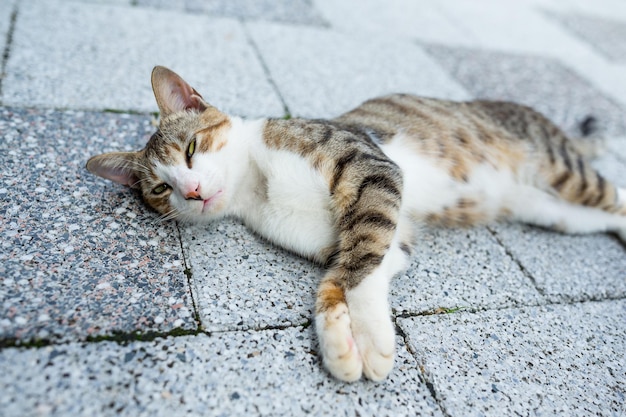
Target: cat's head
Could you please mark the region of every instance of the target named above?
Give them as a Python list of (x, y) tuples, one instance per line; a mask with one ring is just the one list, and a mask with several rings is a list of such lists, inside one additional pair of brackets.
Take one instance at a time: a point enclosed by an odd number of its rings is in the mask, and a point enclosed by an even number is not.
[(160, 122), (158, 130), (150, 139), (143, 150), (132, 152), (113, 152), (91, 157), (85, 167), (94, 174), (121, 184), (140, 190), (146, 203), (162, 214), (164, 218), (175, 218), (190, 221), (218, 218), (226, 208), (231, 190), (228, 175), (229, 162), (224, 153), (232, 123), (232, 119), (204, 101), (198, 92), (175, 73), (164, 67), (155, 67), (152, 73), (152, 86), (160, 113)]

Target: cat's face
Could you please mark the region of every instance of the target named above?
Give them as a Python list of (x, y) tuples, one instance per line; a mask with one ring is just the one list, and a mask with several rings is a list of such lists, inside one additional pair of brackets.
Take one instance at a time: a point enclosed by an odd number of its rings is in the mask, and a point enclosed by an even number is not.
[(226, 207), (228, 190), (227, 185), (228, 167), (220, 152), (226, 144), (230, 125), (228, 117), (211, 107), (202, 113), (188, 112), (171, 115), (162, 120), (159, 129), (151, 138), (144, 151), (142, 164), (148, 167), (147, 174), (139, 182), (144, 199), (150, 205), (166, 217), (194, 220), (209, 219), (219, 215)]
[(164, 219), (176, 218), (187, 221), (209, 220), (222, 215), (228, 203), (232, 186), (229, 182), (228, 159), (225, 155), (231, 123), (230, 117), (204, 102), (198, 93), (174, 73), (162, 67), (158, 67), (153, 71), (152, 84), (161, 113), (159, 130), (152, 136), (144, 149), (136, 152), (117, 152), (95, 156), (88, 161), (87, 169), (95, 174), (122, 184), (140, 189), (145, 202), (162, 214)]

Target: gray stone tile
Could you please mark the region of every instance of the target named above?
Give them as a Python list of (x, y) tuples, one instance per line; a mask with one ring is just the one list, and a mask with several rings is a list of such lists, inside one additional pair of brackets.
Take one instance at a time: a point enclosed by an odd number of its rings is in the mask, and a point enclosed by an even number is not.
[(483, 0), (479, 2), (474, 2), (454, 0), (440, 0), (437, 4), (444, 15), (468, 33), (468, 39), (465, 44), (472, 42), (474, 47), (492, 50), (537, 54), (551, 56), (559, 56), (559, 50), (566, 50), (571, 53), (580, 53), (583, 49), (578, 40), (542, 12), (543, 8), (550, 5), (555, 0), (520, 0), (513, 2), (503, 2), (496, 0)]
[[(178, 72), (201, 92), (208, 101), (226, 111), (247, 116), (273, 115), (282, 116), (283, 108), (268, 80), (239, 22), (225, 19), (215, 19), (183, 13), (142, 8), (79, 3), (50, 0), (32, 0), (31, 7), (23, 7), (19, 14), (4, 85), (3, 102), (10, 105), (92, 109), (116, 109), (146, 111), (157, 111), (150, 85), (150, 73), (154, 65), (165, 65)], [(176, 28), (176, 30), (156, 30), (156, 28)]]
[[(136, 0), (70, 0), (72, 1), (76, 1), (86, 3), (105, 5), (118, 5), (129, 6), (136, 2)], [(176, 0), (171, 0), (173, 4)]]
[(512, 225), (506, 226), (498, 225), (493, 228), (500, 240), (533, 278), (537, 286), (549, 301), (564, 302), (626, 297), (626, 259), (624, 246), (614, 237), (606, 235), (591, 235), (581, 236), (564, 235), (524, 225)]
[(7, 40), (9, 35), (9, 31), (11, 24), (12, 15), (15, 9), (16, 0), (9, 0), (3, 1), (0, 5), (0, 51), (5, 51), (6, 45)]
[(543, 299), (531, 282), (522, 272), (514, 260), (510, 258), (486, 228), (464, 229), (431, 229), (422, 230), (415, 249), (415, 255), (409, 270), (395, 279), (391, 287), (391, 307), (398, 313), (419, 313), (431, 311), (441, 308), (453, 308), (460, 307), (475, 310), (516, 306), (541, 303)]
[(573, 13), (583, 15), (589, 15), (611, 19), (626, 21), (626, 5), (620, 0), (599, 0), (591, 2), (584, 0), (551, 0), (547, 2), (543, 0), (537, 0), (537, 7), (543, 10), (548, 10), (561, 13)]
[(587, 15), (573, 14), (561, 14), (551, 13), (549, 15), (561, 23), (574, 34), (590, 44), (604, 55), (610, 60), (622, 63), (626, 63), (626, 22)]
[(457, 83), (447, 76), (442, 69), (417, 46), (411, 43), (394, 40), (382, 40), (368, 36), (351, 36), (327, 29), (313, 28), (297, 28), (276, 24), (256, 23), (247, 25), (277, 86), (293, 115), (309, 117), (333, 117), (356, 106), (367, 99), (387, 93), (402, 92), (456, 99), (466, 98), (467, 94)]
[(261, 20), (281, 22), (296, 25), (322, 25), (326, 23), (311, 4), (310, 0), (197, 0), (187, 0), (187, 10), (201, 11), (213, 16), (220, 16), (237, 18), (249, 20)]
[[(324, 272), (322, 268), (263, 241), (238, 223), (227, 221), (208, 226), (182, 226), (182, 237), (190, 262), (194, 292), (197, 296), (200, 317), (204, 327), (209, 330), (249, 329), (305, 323), (312, 317), (318, 281)], [(440, 308), (462, 307), (472, 309), (498, 308), (541, 303), (543, 299), (529, 280), (485, 228), (465, 230), (431, 229), (423, 232), (410, 268), (394, 280), (391, 287), (391, 305), (396, 314), (419, 313)]]
[(626, 138), (612, 138), (605, 141), (606, 149), (600, 151), (600, 153), (596, 158), (591, 161), (593, 166), (606, 178), (619, 187), (626, 188)]
[[(619, 138), (614, 138), (607, 140), (605, 152), (611, 152), (613, 156), (622, 161), (622, 165), (626, 165), (626, 137)], [(615, 180), (619, 178), (619, 176), (611, 173), (609, 177)]]
[(626, 360), (626, 302), (621, 300), (607, 302), (549, 306), (481, 312), (477, 314), (465, 313), (416, 317), (400, 320), (400, 326), (408, 336), (408, 341), (419, 363), (423, 368), (443, 409), (451, 416), (554, 415), (581, 416), (617, 416), (624, 412), (624, 385), (626, 381), (623, 364)]
[(321, 268), (264, 241), (250, 232), (242, 225), (233, 221), (221, 221), (204, 227), (189, 225), (181, 226), (181, 233), (192, 273), (192, 281), (197, 299), (200, 318), (204, 328), (210, 331), (219, 330), (261, 328), (306, 323), (312, 318), (317, 284), (323, 272)]
[(556, 60), (540, 57), (461, 48), (453, 48), (435, 45), (426, 45), (426, 50), (462, 85), (476, 98), (483, 98), (514, 101), (529, 105), (542, 112), (570, 133), (577, 133), (577, 125), (590, 114), (597, 118), (604, 134), (609, 135), (622, 135), (626, 132), (625, 111), (619, 104), (604, 95), (585, 79)]
[(169, 9), (183, 10), (196, 13), (204, 13), (210, 16), (225, 17), (246, 20), (257, 20), (281, 22), (296, 25), (324, 25), (325, 22), (309, 0), (173, 0), (137, 0), (135, 5)]
[[(602, 234), (579, 236), (565, 235), (529, 226), (515, 225), (497, 225), (492, 228), (499, 239), (532, 277), (540, 290), (549, 300), (557, 302), (596, 299), (617, 298), (626, 296), (626, 248), (616, 237)], [(608, 153), (594, 161), (594, 165), (609, 179), (622, 187), (626, 187), (626, 163), (614, 154)]]
[(395, 369), (386, 381), (377, 384), (365, 381), (348, 384), (334, 380), (323, 371), (311, 340), (312, 329), (289, 328), (256, 332), (234, 332), (162, 339), (150, 343), (134, 342), (124, 346), (109, 342), (82, 345), (72, 344), (36, 349), (5, 349), (0, 352), (0, 367), (4, 370), (0, 376), (0, 408), (9, 416), (39, 415), (54, 416), (77, 415), (102, 416), (230, 416), (259, 415), (277, 416), (314, 415), (407, 416), (443, 416), (420, 376), (415, 361), (399, 339)]
[(314, 0), (315, 5), (333, 28), (345, 33), (363, 33), (385, 38), (398, 38), (415, 39), (431, 42), (458, 45), (475, 45), (477, 41), (471, 32), (443, 12), (439, 3), (426, 0), (402, 1), (374, 0), (360, 0), (357, 7), (354, 2), (330, 0)]
[(159, 223), (156, 215), (139, 202), (139, 197), (129, 190), (93, 176), (83, 168), (88, 157), (104, 151), (140, 148), (153, 128), (148, 117), (108, 114), (27, 110), (0, 108), (0, 281), (0, 344), (38, 340), (59, 341), (74, 340), (123, 332), (148, 331), (166, 332), (175, 328), (196, 329), (192, 301), (184, 271), (184, 266), (176, 225)]

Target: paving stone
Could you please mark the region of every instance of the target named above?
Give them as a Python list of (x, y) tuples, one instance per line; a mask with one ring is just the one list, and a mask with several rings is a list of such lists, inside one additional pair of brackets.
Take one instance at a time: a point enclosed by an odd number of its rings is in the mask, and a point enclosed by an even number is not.
[[(9, 38), (9, 30), (11, 26), (11, 20), (13, 17), (13, 12), (16, 10), (15, 5), (17, 0), (4, 0), (0, 6), (0, 51), (5, 52), (7, 46), (7, 42)], [(0, 89), (2, 86), (3, 79), (5, 74), (0, 74)]]
[(543, 299), (531, 282), (522, 272), (516, 262), (507, 255), (504, 249), (494, 238), (486, 228), (462, 229), (442, 229), (428, 228), (421, 231), (415, 250), (415, 255), (407, 272), (397, 277), (391, 284), (391, 304), (395, 313), (412, 314), (432, 311), (442, 308), (460, 308), (476, 310), (508, 307), (542, 303)]
[(0, 343), (18, 342), (79, 340), (92, 336), (105, 336), (120, 332), (149, 331), (166, 332), (175, 328), (196, 329), (192, 301), (184, 272), (185, 268), (175, 225), (159, 223), (157, 216), (140, 203), (138, 194), (90, 175), (83, 167), (88, 157), (106, 151), (140, 148), (153, 128), (148, 117), (111, 114), (47, 111), (0, 108), (0, 254)]
[(400, 320), (400, 326), (407, 335), (408, 342), (446, 414), (453, 416), (495, 416), (510, 415), (617, 416), (624, 412), (624, 385), (626, 381), (624, 366), (626, 347), (626, 300), (487, 311), (476, 314), (460, 313), (415, 317)]
[(563, 48), (573, 51), (578, 51), (580, 43), (541, 10), (545, 5), (551, 2), (521, 1), (504, 3), (497, 0), (483, 0), (479, 2), (473, 2), (454, 0), (440, 0), (438, 4), (441, 11), (447, 18), (454, 22), (470, 35), (468, 40), (475, 40), (474, 47), (493, 50), (548, 55), (558, 54), (558, 49)]
[[(442, 0), (437, 4), (445, 15), (469, 33), (466, 44), (473, 44), (473, 48), (528, 55), (550, 57), (558, 60), (588, 79), (605, 94), (618, 100), (622, 105), (626, 105), (626, 68), (622, 65), (615, 65), (592, 45), (575, 35), (552, 17), (552, 13), (579, 14), (589, 13), (614, 19), (625, 19), (626, 9), (623, 2), (605, 1), (594, 2), (571, 0), (528, 0), (506, 3), (495, 0), (485, 0), (478, 3), (454, 0)], [(536, 80), (544, 80), (541, 74), (537, 74)], [(515, 72), (516, 67), (509, 70)]]
[(365, 36), (351, 36), (327, 29), (294, 27), (265, 23), (249, 23), (248, 27), (276, 84), (292, 115), (308, 117), (333, 117), (358, 105), (367, 99), (388, 93), (401, 92), (446, 98), (461, 99), (469, 96), (450, 78), (417, 46), (407, 42), (383, 40)]
[(11, 24), (12, 15), (15, 9), (16, 0), (4, 0), (0, 5), (0, 51), (5, 51), (6, 45), (7, 40), (9, 35), (9, 31)]
[(200, 317), (203, 327), (210, 331), (219, 330), (261, 328), (306, 323), (312, 318), (317, 284), (323, 272), (321, 268), (264, 241), (250, 232), (242, 225), (234, 221), (220, 221), (207, 226), (186, 225), (181, 227), (181, 234), (190, 264), (194, 292), (197, 296)]
[(603, 134), (608, 136), (623, 135), (626, 131), (626, 113), (623, 107), (600, 91), (575, 72), (553, 59), (472, 49), (427, 45), (426, 50), (460, 83), (475, 97), (502, 100), (514, 101), (531, 106), (548, 116), (570, 134), (579, 134), (577, 127), (582, 120), (591, 115), (597, 118)]
[[(626, 164), (626, 137), (619, 138), (611, 138), (606, 141), (606, 152), (609, 153), (624, 164)], [(616, 174), (618, 173), (613, 174), (611, 170), (611, 174), (607, 173), (610, 177), (615, 180), (620, 177)], [(609, 164), (608, 160), (605, 165)]]
[(333, 28), (345, 33), (365, 33), (371, 36), (387, 38), (403, 38), (418, 39), (423, 41), (459, 45), (475, 45), (477, 41), (470, 32), (457, 22), (445, 15), (438, 3), (429, 1), (375, 0), (360, 0), (357, 7), (353, 2), (330, 0), (315, 0), (315, 5)]
[(176, 71), (201, 92), (208, 101), (226, 111), (246, 116), (283, 115), (283, 108), (268, 80), (239, 22), (234, 20), (216, 19), (171, 11), (47, 0), (33, 0), (30, 7), (23, 7), (18, 16), (12, 51), (8, 61), (2, 99), (4, 104), (82, 109), (116, 109), (142, 111), (157, 111), (150, 85), (150, 73), (154, 65), (165, 65)]
[(226, 17), (247, 20), (258, 20), (282, 22), (294, 25), (324, 25), (325, 22), (309, 0), (195, 0), (136, 0), (136, 5), (160, 8), (182, 10), (197, 13), (205, 13), (210, 16)]
[[(270, 244), (255, 236), (242, 225), (230, 220), (203, 227), (182, 226), (182, 238), (191, 263), (192, 278), (202, 324), (208, 331), (257, 328), (305, 323), (312, 319), (317, 285), (324, 272), (322, 268)], [(394, 280), (391, 287), (391, 304), (394, 311), (401, 314), (431, 311), (441, 307), (450, 308), (458, 307), (480, 309), (541, 303), (543, 299), (530, 281), (485, 228), (464, 230), (431, 229), (423, 232), (410, 268)]]
[[(129, 6), (136, 2), (136, 0), (71, 0), (74, 1), (79, 1), (84, 3), (88, 3), (106, 5), (118, 5)], [(172, 0), (172, 4), (173, 3), (177, 0)]]
[(367, 381), (346, 384), (333, 379), (321, 369), (315, 346), (311, 344), (312, 329), (289, 328), (256, 332), (234, 332), (162, 339), (151, 342), (134, 342), (124, 346), (109, 342), (82, 345), (73, 344), (36, 349), (5, 349), (0, 352), (0, 367), (4, 370), (0, 376), (0, 407), (7, 416), (41, 415), (50, 416), (78, 415), (161, 416), (183, 415), (190, 416), (265, 415), (270, 416), (307, 415), (414, 416), (443, 416), (425, 384), (421, 382), (415, 361), (399, 339), (395, 369), (386, 381), (377, 384)]
[(609, 60), (626, 63), (626, 21), (614, 20), (587, 15), (571, 14), (552, 14), (552, 16), (574, 34), (589, 43), (608, 58)]
[(596, 158), (591, 161), (593, 166), (602, 173), (604, 177), (608, 179), (616, 185), (623, 188), (626, 188), (626, 138), (611, 138), (606, 140), (605, 141), (605, 149), (601, 149), (600, 153)]
[[(234, 221), (227, 221), (200, 228), (196, 226), (182, 226), (182, 236), (190, 260), (193, 277), (194, 292), (197, 296), (203, 326), (209, 330), (247, 329), (307, 322), (312, 317), (317, 285), (323, 273), (322, 268), (263, 241)], [(486, 229), (462, 230), (426, 230), (416, 249), (416, 255), (409, 270), (394, 280), (391, 291), (392, 308), (398, 313), (418, 313), (442, 307), (463, 307), (477, 309), (539, 303), (542, 299), (532, 284), (508, 256)]]
[(617, 19), (626, 21), (626, 8), (621, 0), (599, 0), (591, 2), (586, 0), (552, 0), (548, 1), (542, 0), (530, 0), (535, 1), (537, 9), (542, 10), (547, 10), (552, 12), (571, 13), (582, 15), (589, 15), (597, 17), (603, 17), (609, 19)]
[(326, 22), (309, 0), (184, 0), (74, 0), (88, 3), (105, 4), (113, 4), (140, 7), (146, 7), (198, 14), (202, 13), (212, 17), (222, 17), (246, 20), (256, 20), (280, 22), (295, 25), (326, 25)]
[(537, 286), (550, 302), (566, 302), (626, 297), (626, 263), (625, 248), (616, 238), (606, 235), (560, 235), (550, 231), (523, 225), (512, 225), (507, 227), (495, 226), (494, 230), (500, 240), (533, 278)]
[[(566, 302), (595, 299), (617, 298), (626, 296), (626, 247), (616, 237), (603, 234), (576, 236), (560, 234), (534, 227), (518, 225), (497, 225), (492, 228), (500, 240), (533, 278), (537, 286), (549, 301)], [(626, 161), (612, 154), (607, 154), (595, 161), (594, 165), (609, 179), (622, 187), (626, 187)]]

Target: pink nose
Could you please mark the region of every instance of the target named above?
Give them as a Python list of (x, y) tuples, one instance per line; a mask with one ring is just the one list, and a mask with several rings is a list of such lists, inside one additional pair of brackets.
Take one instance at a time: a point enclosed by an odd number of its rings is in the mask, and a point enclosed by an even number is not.
[(202, 200), (202, 198), (198, 192), (196, 191), (189, 191), (185, 196), (186, 199), (189, 200)]

